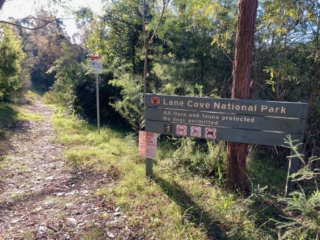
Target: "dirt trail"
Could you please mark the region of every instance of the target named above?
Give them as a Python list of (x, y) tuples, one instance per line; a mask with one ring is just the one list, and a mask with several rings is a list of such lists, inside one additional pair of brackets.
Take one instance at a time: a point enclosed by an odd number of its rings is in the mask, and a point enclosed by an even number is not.
[(43, 115), (46, 121), (28, 121), (17, 128), (11, 129), (10, 148), (4, 160), (0, 161), (0, 239), (82, 239), (99, 239), (116, 238), (122, 235), (121, 239), (134, 239), (132, 233), (126, 226), (119, 226), (118, 222), (124, 217), (116, 206), (93, 195), (101, 185), (113, 184), (112, 179), (105, 175), (100, 175), (73, 170), (66, 163), (63, 152), (64, 146), (53, 142), (54, 130), (50, 123), (51, 111), (38, 100), (29, 105), (25, 105), (25, 109), (31, 113)]

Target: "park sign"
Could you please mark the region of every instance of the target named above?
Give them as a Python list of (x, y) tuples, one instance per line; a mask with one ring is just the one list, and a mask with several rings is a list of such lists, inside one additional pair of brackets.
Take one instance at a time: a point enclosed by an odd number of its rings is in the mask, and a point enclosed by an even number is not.
[(211, 140), (218, 140), (242, 143), (277, 146), (283, 145), (285, 136), (290, 134), (292, 139), (302, 143), (308, 107), (308, 103), (283, 102), (236, 99), (210, 98), (195, 97), (177, 96), (146, 94), (145, 100), (146, 108), (145, 117), (146, 121), (145, 126), (145, 131), (150, 132), (174, 135), (184, 137), (190, 137), (201, 138)]

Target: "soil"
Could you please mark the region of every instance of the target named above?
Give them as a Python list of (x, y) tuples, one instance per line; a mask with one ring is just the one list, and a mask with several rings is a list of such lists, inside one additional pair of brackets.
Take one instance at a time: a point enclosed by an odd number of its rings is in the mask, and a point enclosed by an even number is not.
[(115, 183), (108, 175), (82, 171), (72, 168), (68, 163), (64, 155), (65, 146), (52, 140), (56, 133), (50, 122), (51, 112), (39, 99), (22, 107), (31, 113), (45, 116), (45, 121), (29, 121), (7, 128), (11, 136), (7, 143), (8, 147), (6, 155), (0, 161), (0, 239), (143, 239), (142, 235), (138, 236), (127, 226), (126, 217), (114, 203), (105, 201), (102, 197), (95, 196), (95, 192), (102, 186), (110, 186)]

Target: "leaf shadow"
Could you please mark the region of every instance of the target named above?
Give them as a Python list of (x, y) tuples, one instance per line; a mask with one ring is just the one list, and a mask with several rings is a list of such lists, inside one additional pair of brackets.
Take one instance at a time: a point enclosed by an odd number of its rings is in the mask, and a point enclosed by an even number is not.
[(3, 103), (1, 103), (0, 106), (0, 161), (4, 159), (3, 157), (7, 154), (8, 150), (13, 148), (10, 143), (10, 141), (9, 141), (14, 134), (14, 133), (19, 132), (27, 132), (29, 129), (27, 125), (24, 121), (19, 121), (17, 120), (18, 116), (18, 111), (13, 108), (11, 104)]
[(184, 215), (183, 221), (185, 222), (188, 221), (193, 223), (197, 228), (202, 226), (206, 229), (208, 239), (216, 240), (227, 239), (225, 232), (218, 225), (219, 223), (215, 221), (214, 216), (208, 212), (205, 211), (200, 205), (196, 203), (188, 193), (178, 184), (174, 182), (173, 184), (160, 177), (154, 180), (156, 184), (158, 184), (167, 195), (171, 199), (180, 206)]

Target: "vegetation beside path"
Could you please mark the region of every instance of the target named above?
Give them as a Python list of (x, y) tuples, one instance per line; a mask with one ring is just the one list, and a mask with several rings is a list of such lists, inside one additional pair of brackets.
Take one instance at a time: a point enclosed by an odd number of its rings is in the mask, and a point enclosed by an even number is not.
[[(211, 168), (218, 151), (218, 145), (208, 144), (207, 149), (199, 149), (192, 139), (173, 140), (166, 137), (160, 137), (157, 157), (154, 168), (155, 176), (151, 179), (145, 178), (145, 159), (138, 156), (138, 141), (136, 133), (107, 126), (103, 126), (99, 135), (96, 127), (54, 105), (45, 106), (34, 93), (29, 92), (29, 103), (20, 105), (1, 103), (0, 121), (1, 125), (0, 196), (0, 236), (4, 239), (274, 239), (289, 232), (277, 229), (285, 219), (280, 216), (301, 216), (298, 210), (286, 210), (285, 206), (290, 206), (286, 199), (279, 200), (273, 196), (282, 193), (286, 174), (285, 169), (278, 163), (256, 153), (255, 158), (249, 165), (253, 176), (252, 181), (253, 193), (249, 198), (226, 191), (223, 186), (224, 176), (223, 149), (213, 176), (204, 178), (203, 174)], [(305, 203), (309, 203), (307, 197)], [(312, 206), (308, 209), (312, 212)]]
[[(179, 145), (166, 137), (160, 137), (157, 158), (154, 168), (155, 175), (153, 179), (145, 178), (145, 159), (138, 156), (138, 143), (137, 134), (105, 126), (101, 130), (100, 136), (95, 126), (66, 114), (62, 111), (56, 110), (52, 121), (59, 133), (57, 141), (62, 142), (67, 148), (66, 155), (73, 167), (82, 170), (84, 169), (105, 174), (111, 177), (115, 184), (102, 187), (94, 194), (103, 198), (107, 201), (111, 201), (123, 211), (130, 227), (138, 231), (138, 235), (148, 239), (154, 238), (159, 239), (271, 239), (278, 233), (274, 222), (269, 222), (268, 218), (281, 212), (276, 206), (276, 201), (270, 199), (269, 203), (262, 201), (255, 202), (224, 190), (223, 185), (223, 163), (219, 162), (218, 167), (222, 170), (217, 173), (215, 180), (204, 178), (184, 166), (183, 161), (188, 162), (188, 158), (193, 158), (194, 164), (194, 169), (198, 169), (198, 173), (203, 172), (202, 168), (211, 168), (218, 151), (217, 146), (210, 145), (208, 151), (201, 151), (201, 149), (194, 151), (195, 143), (186, 139)], [(285, 172), (279, 171), (284, 184)], [(280, 188), (281, 184), (270, 188)], [(225, 157), (223, 152), (219, 161)], [(260, 218), (258, 217), (260, 213), (264, 216)], [(108, 230), (103, 228), (102, 232)]]

